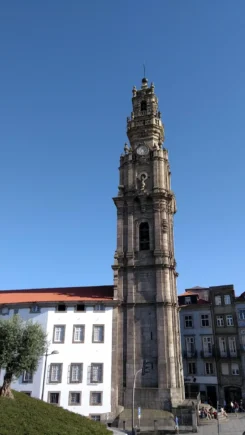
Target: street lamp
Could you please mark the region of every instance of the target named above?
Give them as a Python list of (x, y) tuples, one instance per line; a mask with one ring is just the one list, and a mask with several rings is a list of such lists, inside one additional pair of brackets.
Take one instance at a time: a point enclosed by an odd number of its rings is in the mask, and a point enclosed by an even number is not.
[(145, 359), (143, 362), (143, 367), (137, 371), (136, 372), (134, 376), (133, 386), (132, 393), (132, 435), (135, 435), (134, 418), (134, 412), (135, 394), (135, 388), (137, 375), (141, 372), (142, 376), (143, 376), (148, 373), (153, 369), (153, 365), (151, 362), (147, 362)]
[(45, 383), (46, 375), (47, 360), (48, 356), (53, 355), (59, 354), (60, 353), (56, 350), (55, 350), (50, 353), (49, 353), (46, 351), (45, 355), (44, 353), (45, 360), (44, 369), (43, 378), (43, 382), (42, 389), (41, 400), (43, 400), (44, 394)]
[(135, 435), (134, 414), (134, 409), (135, 393), (135, 388), (136, 380), (138, 373), (142, 372), (142, 368), (137, 371), (136, 372), (134, 376), (133, 386), (132, 395), (132, 435)]

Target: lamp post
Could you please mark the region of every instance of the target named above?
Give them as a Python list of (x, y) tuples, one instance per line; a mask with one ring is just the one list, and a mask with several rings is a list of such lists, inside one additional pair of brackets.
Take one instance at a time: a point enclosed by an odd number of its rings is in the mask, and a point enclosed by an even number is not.
[(135, 388), (136, 380), (138, 373), (142, 372), (142, 368), (137, 371), (136, 372), (134, 378), (133, 386), (132, 397), (132, 435), (134, 435), (134, 404), (135, 392)]
[(135, 387), (137, 375), (141, 372), (142, 376), (143, 376), (148, 373), (153, 369), (153, 366), (151, 362), (147, 362), (145, 359), (143, 362), (143, 367), (137, 371), (136, 372), (134, 376), (134, 379), (132, 393), (132, 435), (135, 435), (134, 420), (134, 412), (135, 394)]
[(46, 351), (45, 355), (44, 353), (45, 361), (44, 368), (43, 379), (42, 390), (41, 399), (43, 402), (44, 392), (45, 384), (46, 374), (47, 360), (48, 356), (58, 354), (59, 352), (55, 350), (50, 353), (49, 353)]

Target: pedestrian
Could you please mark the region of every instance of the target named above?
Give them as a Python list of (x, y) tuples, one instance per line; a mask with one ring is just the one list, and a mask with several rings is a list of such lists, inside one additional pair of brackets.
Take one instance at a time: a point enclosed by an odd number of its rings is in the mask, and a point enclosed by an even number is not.
[(227, 418), (228, 418), (227, 414), (224, 408), (221, 408), (221, 415), (226, 417)]
[(179, 420), (177, 415), (175, 418), (175, 433), (177, 433), (178, 435), (179, 431)]
[(237, 402), (235, 401), (234, 405), (236, 417), (238, 417), (239, 406)]
[(234, 412), (234, 403), (232, 401), (230, 402), (231, 412)]

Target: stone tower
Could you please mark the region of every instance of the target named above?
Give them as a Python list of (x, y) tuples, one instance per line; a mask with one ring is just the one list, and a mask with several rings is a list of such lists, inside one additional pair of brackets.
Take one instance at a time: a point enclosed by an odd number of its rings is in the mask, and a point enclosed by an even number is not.
[(176, 211), (175, 197), (170, 185), (170, 170), (167, 150), (163, 148), (164, 130), (153, 85), (148, 86), (148, 80), (143, 78), (140, 91), (133, 87), (132, 110), (131, 117), (127, 118), (127, 133), (129, 145), (125, 144), (124, 151), (120, 158), (120, 178), (117, 197), (113, 199), (117, 209), (117, 248), (115, 253), (114, 272), (115, 299), (119, 301), (117, 325), (117, 361), (114, 368), (117, 372), (118, 404), (128, 408), (132, 406), (132, 389), (135, 372), (142, 367), (143, 360), (147, 360), (152, 368), (148, 374), (137, 377), (135, 396), (135, 406), (154, 409), (168, 409), (181, 403), (184, 398), (184, 389), (180, 339), (180, 333), (176, 286), (176, 264), (174, 256), (173, 216)]

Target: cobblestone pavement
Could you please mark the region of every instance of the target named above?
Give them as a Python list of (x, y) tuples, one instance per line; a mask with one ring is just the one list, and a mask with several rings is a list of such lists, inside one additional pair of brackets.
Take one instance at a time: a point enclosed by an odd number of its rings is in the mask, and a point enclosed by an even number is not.
[[(243, 432), (245, 432), (245, 413), (240, 413), (237, 418), (235, 415), (229, 414), (227, 419), (221, 421), (219, 425), (219, 434), (222, 435), (232, 434), (233, 435), (243, 435)], [(217, 435), (218, 433), (218, 427), (217, 420), (216, 420), (206, 424), (198, 427), (198, 433), (201, 435)]]

